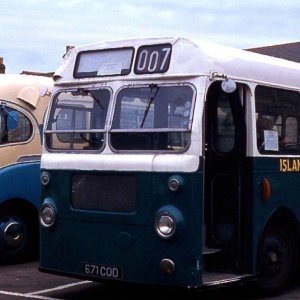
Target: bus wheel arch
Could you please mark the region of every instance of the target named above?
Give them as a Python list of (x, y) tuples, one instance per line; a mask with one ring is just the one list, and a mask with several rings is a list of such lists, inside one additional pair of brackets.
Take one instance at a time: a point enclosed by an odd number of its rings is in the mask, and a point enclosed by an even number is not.
[(299, 264), (299, 226), (294, 215), (287, 209), (282, 208), (276, 211), (269, 220), (264, 229), (261, 240), (259, 244), (257, 255), (257, 263), (258, 275), (257, 286), (263, 293), (270, 294), (278, 294), (289, 284)]
[(31, 259), (36, 258), (38, 253), (38, 238), (39, 236), (38, 213), (37, 209), (31, 204), (25, 200), (21, 199), (11, 199), (0, 205), (0, 259), (1, 263), (15, 263), (24, 261)]

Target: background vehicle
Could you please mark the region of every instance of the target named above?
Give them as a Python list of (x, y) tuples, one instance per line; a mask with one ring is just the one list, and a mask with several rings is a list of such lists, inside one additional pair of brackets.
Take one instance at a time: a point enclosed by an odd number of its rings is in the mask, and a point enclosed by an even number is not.
[(37, 257), (39, 232), (38, 217), (38, 209), (40, 205), (40, 163), (43, 119), (48, 105), (52, 88), (53, 82), (52, 78), (42, 76), (24, 75), (0, 74), (0, 81), (0, 192), (0, 257), (1, 263), (14, 263), (30, 258)]
[[(158, 38), (116, 41), (75, 48), (68, 53), (63, 64), (54, 75), (55, 85), (44, 133), (45, 142), (41, 162), (42, 203), (40, 212), (41, 232), (41, 245), (40, 270), (97, 280), (109, 280), (201, 288), (257, 278), (258, 285), (265, 290), (273, 292), (283, 288), (295, 272), (299, 258), (300, 191), (299, 187), (300, 157), (300, 64), (223, 46), (180, 38)], [(273, 126), (261, 129), (259, 125), (263, 117)], [(290, 141), (284, 145), (280, 143), (285, 139)]]

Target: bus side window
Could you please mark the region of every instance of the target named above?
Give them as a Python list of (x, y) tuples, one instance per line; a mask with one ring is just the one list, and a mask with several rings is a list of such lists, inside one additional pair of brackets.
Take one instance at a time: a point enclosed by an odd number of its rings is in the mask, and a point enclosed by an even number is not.
[(1, 128), (0, 131), (0, 140), (1, 144), (6, 144), (11, 143), (22, 142), (28, 140), (31, 136), (33, 131), (31, 122), (29, 120), (25, 115), (13, 109), (5, 107), (5, 108), (1, 110), (0, 115)]
[(287, 143), (294, 144), (298, 143), (297, 142), (298, 123), (298, 121), (296, 117), (291, 116), (286, 118), (285, 126), (286, 138)]
[(3, 110), (0, 110), (0, 144), (5, 143), (7, 140), (7, 133), (6, 124), (6, 120)]
[(257, 133), (257, 146), (260, 152), (263, 149), (265, 141), (264, 140), (264, 132), (267, 131), (271, 131), (273, 128), (273, 123), (271, 119), (266, 117), (259, 116), (256, 123)]
[[(255, 98), (257, 122), (257, 148), (260, 153), (269, 154), (274, 154), (279, 155), (283, 153), (300, 154), (300, 135), (298, 123), (300, 116), (300, 98), (299, 93), (293, 91), (263, 86), (257, 86), (255, 92)], [(268, 118), (264, 122), (259, 118)]]
[(222, 153), (227, 153), (233, 150), (235, 143), (235, 127), (232, 113), (228, 96), (224, 95), (219, 97), (218, 101), (216, 127), (216, 131), (214, 144), (217, 150)]
[(15, 110), (9, 110), (9, 114), (7, 117), (7, 125), (8, 143), (13, 143), (26, 141), (31, 137), (33, 130), (32, 124), (31, 123), (29, 119), (23, 114)]

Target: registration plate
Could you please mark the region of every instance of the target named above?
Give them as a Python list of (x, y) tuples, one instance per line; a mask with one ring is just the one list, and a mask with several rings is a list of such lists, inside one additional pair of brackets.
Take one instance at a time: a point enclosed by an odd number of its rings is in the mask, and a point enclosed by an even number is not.
[(103, 265), (99, 265), (87, 263), (84, 263), (82, 264), (83, 268), (82, 270), (85, 275), (97, 277), (102, 278), (117, 279), (121, 279), (122, 277), (122, 270), (120, 267)]

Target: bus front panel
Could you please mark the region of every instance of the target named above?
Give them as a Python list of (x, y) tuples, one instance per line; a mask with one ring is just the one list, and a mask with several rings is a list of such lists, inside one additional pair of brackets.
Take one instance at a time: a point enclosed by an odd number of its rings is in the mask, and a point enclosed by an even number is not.
[[(67, 274), (97, 281), (107, 280), (117, 280), (132, 282), (186, 286), (199, 286), (201, 282), (201, 234), (200, 229), (202, 220), (201, 191), (202, 173), (178, 173), (174, 174), (164, 173), (138, 172), (95, 172), (51, 170), (47, 172), (50, 179), (49, 184), (43, 187), (43, 205), (48, 205), (55, 209), (55, 223), (50, 227), (41, 226), (41, 249), (40, 270), (50, 272)], [(180, 187), (176, 191), (176, 183), (180, 180)], [(43, 175), (46, 170), (42, 170)]]

